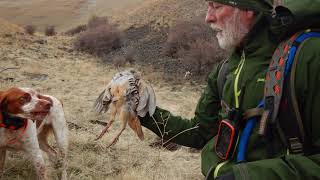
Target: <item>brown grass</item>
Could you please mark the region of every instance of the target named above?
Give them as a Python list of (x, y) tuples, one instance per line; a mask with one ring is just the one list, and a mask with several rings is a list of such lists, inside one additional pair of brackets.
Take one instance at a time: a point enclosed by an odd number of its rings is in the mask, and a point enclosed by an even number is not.
[(7, 20), (0, 18), (0, 22), (1, 26), (0, 31), (0, 35), (5, 34), (21, 33), (25, 32), (24, 31), (24, 28), (21, 27), (17, 25), (7, 21)]

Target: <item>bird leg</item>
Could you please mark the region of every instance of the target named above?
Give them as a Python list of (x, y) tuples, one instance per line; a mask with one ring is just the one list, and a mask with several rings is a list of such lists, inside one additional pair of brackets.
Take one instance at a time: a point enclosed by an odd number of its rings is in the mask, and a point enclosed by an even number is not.
[(109, 122), (106, 127), (102, 130), (100, 134), (95, 140), (96, 141), (100, 139), (107, 131), (111, 126), (113, 123), (114, 122), (117, 111), (117, 109), (113, 103), (112, 103), (110, 108), (111, 112), (111, 117)]
[(132, 118), (131, 116), (128, 122), (128, 123), (131, 128), (137, 135), (140, 139), (140, 140), (144, 140), (144, 136), (141, 125), (140, 121), (137, 116), (138, 115), (134, 115)]
[(119, 139), (120, 136), (125, 129), (128, 121), (129, 115), (129, 111), (124, 107), (122, 107), (119, 115), (119, 118), (121, 122), (121, 128), (117, 135), (115, 137), (107, 147), (108, 148), (113, 145), (116, 144), (116, 143)]

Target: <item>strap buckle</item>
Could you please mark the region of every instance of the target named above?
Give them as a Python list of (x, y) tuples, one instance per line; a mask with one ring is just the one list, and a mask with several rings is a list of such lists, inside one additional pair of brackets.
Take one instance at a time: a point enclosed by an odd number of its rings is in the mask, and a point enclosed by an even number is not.
[(291, 137), (293, 138), (289, 138), (289, 147), (291, 151), (292, 154), (303, 154), (303, 146), (299, 139), (296, 137)]

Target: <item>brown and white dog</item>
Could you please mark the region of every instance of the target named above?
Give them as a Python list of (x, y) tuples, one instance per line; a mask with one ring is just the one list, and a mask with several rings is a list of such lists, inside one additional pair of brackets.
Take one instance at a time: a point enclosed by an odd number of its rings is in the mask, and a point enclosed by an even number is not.
[[(11, 122), (15, 121), (19, 122), (23, 122), (23, 126), (16, 130), (15, 131), (13, 126), (0, 127), (0, 172), (2, 176), (5, 161), (6, 151), (12, 149), (25, 151), (30, 157), (36, 170), (38, 179), (46, 179), (45, 164), (41, 149), (48, 154), (50, 160), (57, 160), (57, 156), (61, 161), (62, 165), (61, 179), (66, 179), (67, 175), (66, 171), (67, 165), (67, 160), (66, 160), (68, 145), (68, 132), (62, 104), (57, 98), (47, 95), (42, 95), (35, 91), (29, 88), (11, 88), (5, 91), (0, 91), (0, 126), (5, 126), (3, 122)], [(58, 148), (58, 152), (49, 145), (47, 139), (50, 132), (53, 132)]]

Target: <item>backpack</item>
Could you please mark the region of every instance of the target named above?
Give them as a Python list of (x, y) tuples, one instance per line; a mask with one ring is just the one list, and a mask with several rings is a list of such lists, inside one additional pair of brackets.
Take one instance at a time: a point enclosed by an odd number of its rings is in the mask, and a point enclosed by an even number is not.
[[(320, 33), (311, 30), (307, 30), (295, 34), (286, 41), (280, 44), (274, 53), (267, 74), (265, 83), (264, 106), (264, 112), (261, 117), (260, 124), (259, 134), (269, 136), (270, 142), (272, 139), (273, 129), (275, 130), (278, 122), (280, 126), (280, 134), (284, 143), (292, 154), (313, 154), (316, 149), (312, 147), (310, 140), (310, 135), (305, 130), (303, 126), (303, 122), (295, 92), (295, 72), (299, 60), (298, 57), (301, 48), (306, 39), (313, 37), (320, 38)], [(278, 118), (282, 121), (277, 122)], [(269, 127), (269, 132), (266, 131)], [(272, 144), (272, 141), (267, 144)]]
[[(294, 87), (295, 71), (298, 61), (299, 52), (305, 40), (311, 37), (316, 37), (320, 38), (320, 33), (309, 30), (294, 34), (290, 39), (281, 43), (277, 48), (273, 55), (266, 77), (264, 99), (259, 103), (258, 108), (263, 107), (264, 110), (260, 122), (259, 134), (265, 137), (268, 141), (268, 153), (270, 157), (274, 154), (272, 146), (272, 141), (274, 130), (278, 130), (284, 144), (292, 154), (312, 154), (320, 150), (312, 147), (308, 133), (305, 132), (302, 121)], [(245, 160), (246, 144), (248, 141), (252, 127), (253, 129), (252, 121), (248, 120), (241, 136), (238, 151), (237, 162), (241, 162)], [(228, 60), (225, 60), (222, 64), (218, 73), (217, 82), (218, 90), (220, 98), (221, 99), (224, 84), (228, 70)], [(281, 119), (286, 124), (279, 129), (277, 118)], [(282, 105), (282, 109), (280, 111), (280, 103), (286, 104), (286, 106)], [(247, 126), (250, 126), (248, 134), (247, 130)], [(280, 112), (286, 111), (283, 113), (278, 113)], [(287, 109), (283, 109), (284, 106)]]
[(315, 29), (320, 28), (320, 0), (275, 0), (274, 3), (275, 8), (274, 9), (273, 16), (270, 20), (272, 25), (272, 31), (278, 36), (281, 41), (304, 29)]

